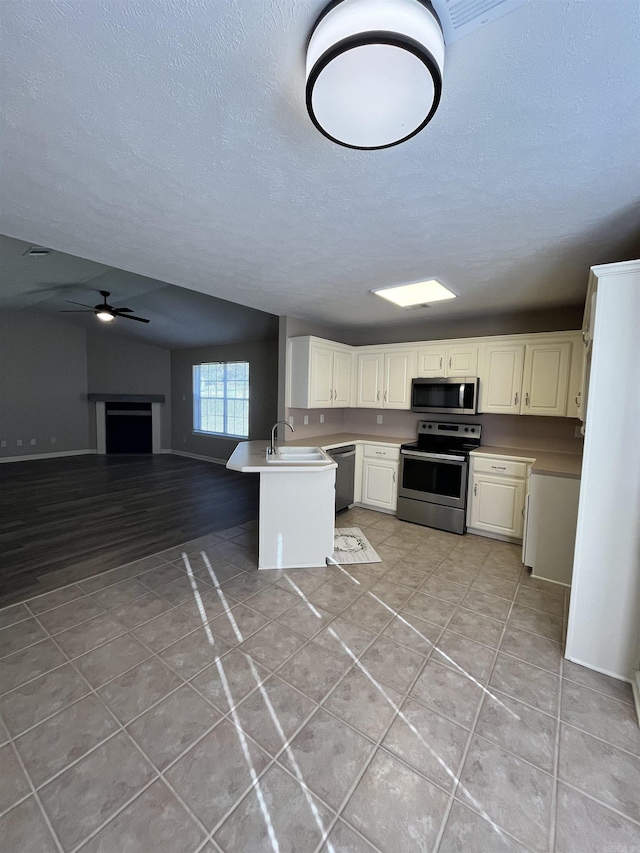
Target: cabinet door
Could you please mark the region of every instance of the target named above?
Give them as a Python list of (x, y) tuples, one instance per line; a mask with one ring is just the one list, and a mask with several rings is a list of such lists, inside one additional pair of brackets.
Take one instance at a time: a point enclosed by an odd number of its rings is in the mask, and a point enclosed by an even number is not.
[(565, 416), (567, 408), (567, 394), (572, 343), (555, 343), (527, 345), (525, 358), (522, 389), (521, 414), (556, 416)]
[(397, 463), (380, 462), (365, 459), (363, 469), (362, 492), (362, 503), (394, 511), (397, 505)]
[[(428, 347), (422, 348), (418, 351), (417, 377), (442, 377), (446, 375), (445, 371), (446, 355), (445, 347), (441, 346)], [(466, 375), (474, 375), (472, 374), (463, 374)]]
[(310, 385), (309, 408), (330, 407), (333, 393), (333, 350), (312, 345), (311, 350)]
[(477, 375), (478, 363), (478, 347), (448, 347), (446, 355), (446, 376), (451, 377), (473, 377)]
[(497, 344), (484, 346), (483, 367), (480, 379), (480, 401), (479, 412), (520, 414), (520, 401), (525, 345), (521, 344)]
[(382, 375), (384, 363), (384, 355), (380, 353), (363, 354), (358, 354), (357, 393), (356, 406), (370, 408), (382, 408)]
[(411, 409), (411, 381), (413, 374), (415, 357), (413, 351), (399, 351), (389, 353), (384, 356), (385, 366), (385, 378), (383, 400), (383, 407), (394, 409)]
[(351, 404), (351, 380), (352, 358), (351, 353), (336, 350), (334, 351), (333, 374), (333, 394), (332, 405), (335, 407), (349, 407)]
[(523, 530), (523, 516), (525, 493), (525, 481), (521, 479), (480, 474), (472, 474), (470, 486), (470, 499), (469, 526), (480, 529), (515, 538), (521, 538)]

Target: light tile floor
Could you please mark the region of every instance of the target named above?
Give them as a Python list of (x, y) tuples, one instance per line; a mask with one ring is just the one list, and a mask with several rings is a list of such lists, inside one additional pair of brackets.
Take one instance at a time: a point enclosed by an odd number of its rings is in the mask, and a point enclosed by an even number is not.
[(561, 659), (567, 603), (562, 589), (532, 580), (520, 562), (519, 548), (476, 536), (462, 537), (405, 524), (385, 515), (354, 508), (340, 518), (340, 525), (360, 526), (383, 559), (376, 564), (259, 574), (254, 567), (254, 525), (241, 525), (0, 611), (0, 849), (14, 853), (116, 853), (214, 853), (288, 853), (406, 853), (432, 851), (446, 853), (640, 851), (640, 736), (629, 686)]

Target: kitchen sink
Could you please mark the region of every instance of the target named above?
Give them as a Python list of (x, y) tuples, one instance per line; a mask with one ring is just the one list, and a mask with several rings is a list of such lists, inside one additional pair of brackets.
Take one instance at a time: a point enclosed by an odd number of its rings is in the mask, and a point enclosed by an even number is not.
[(321, 449), (317, 447), (303, 447), (299, 446), (293, 447), (282, 446), (276, 448), (276, 453), (272, 455), (266, 454), (266, 461), (273, 464), (294, 464), (298, 463), (313, 464), (325, 464), (330, 461)]

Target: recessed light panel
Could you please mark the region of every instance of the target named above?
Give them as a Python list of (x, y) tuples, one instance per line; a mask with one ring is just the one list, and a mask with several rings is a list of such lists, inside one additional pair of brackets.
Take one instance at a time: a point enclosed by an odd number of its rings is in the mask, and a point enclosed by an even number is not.
[(430, 279), (425, 281), (372, 290), (371, 292), (386, 299), (403, 308), (415, 305), (420, 305), (455, 298), (455, 295), (436, 279)]

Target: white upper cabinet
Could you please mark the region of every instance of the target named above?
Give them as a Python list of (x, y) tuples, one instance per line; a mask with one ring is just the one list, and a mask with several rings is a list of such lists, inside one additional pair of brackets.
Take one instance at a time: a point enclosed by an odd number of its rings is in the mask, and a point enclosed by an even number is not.
[(384, 365), (384, 353), (379, 351), (361, 352), (357, 354), (357, 385), (356, 406), (366, 408), (382, 408), (382, 392)]
[(568, 342), (526, 345), (520, 413), (533, 415), (564, 416), (567, 410), (567, 394), (572, 343)]
[(351, 347), (312, 337), (307, 336), (289, 339), (289, 403), (290, 407), (310, 409), (314, 408), (347, 407), (352, 405), (351, 395), (353, 356)]
[[(574, 398), (578, 389), (573, 387), (579, 380), (579, 366), (575, 361), (579, 354), (576, 349), (577, 333), (554, 334), (533, 336), (518, 343), (488, 343), (483, 346), (480, 375), (479, 412), (547, 416), (577, 416), (577, 408)], [(572, 400), (568, 401), (570, 384), (573, 392)], [(572, 352), (575, 360), (572, 366)]]
[(478, 347), (461, 345), (436, 346), (422, 347), (417, 352), (417, 377), (473, 377), (477, 375), (478, 363)]
[(414, 377), (479, 377), (479, 413), (488, 413), (583, 417), (589, 364), (583, 369), (583, 353), (590, 348), (582, 345), (582, 332), (571, 331), (460, 340), (450, 340), (434, 343), (419, 342), (414, 345), (384, 345), (353, 347), (311, 336), (289, 338), (288, 346), (287, 381), (287, 406), (304, 409), (342, 407), (411, 410), (411, 382)]
[(411, 409), (411, 381), (415, 373), (415, 350), (396, 350), (385, 354), (384, 358), (385, 362), (384, 373), (385, 379), (383, 393), (383, 408), (402, 409)]
[(525, 348), (524, 344), (499, 343), (501, 344), (486, 344), (483, 351), (482, 369), (480, 378), (479, 401), (478, 412), (513, 414), (520, 414), (521, 390)]
[(411, 382), (415, 369), (415, 351), (411, 349), (386, 350), (377, 348), (358, 353), (357, 360), (357, 385), (356, 406), (366, 408), (410, 409)]

